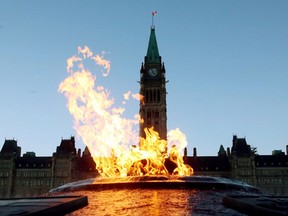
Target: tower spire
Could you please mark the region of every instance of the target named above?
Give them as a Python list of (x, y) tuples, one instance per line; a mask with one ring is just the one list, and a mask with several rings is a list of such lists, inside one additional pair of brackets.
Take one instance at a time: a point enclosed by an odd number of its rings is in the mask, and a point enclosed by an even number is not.
[(155, 26), (152, 25), (151, 27), (151, 31), (148, 46), (147, 53), (145, 57), (145, 63), (161, 63), (161, 57), (159, 53), (157, 42), (155, 31)]

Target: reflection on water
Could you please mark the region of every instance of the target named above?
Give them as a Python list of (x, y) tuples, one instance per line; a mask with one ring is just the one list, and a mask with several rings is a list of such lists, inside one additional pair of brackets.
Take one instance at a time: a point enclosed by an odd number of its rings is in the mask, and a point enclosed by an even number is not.
[(70, 214), (71, 215), (96, 215), (100, 216), (105, 215), (181, 215), (243, 215), (233, 210), (227, 208), (222, 205), (222, 196), (227, 195), (227, 191), (196, 190), (162, 190), (153, 190), (145, 189), (131, 190), (115, 190), (93, 191), (76, 191), (72, 192), (72, 195), (87, 195), (88, 197), (89, 205)]

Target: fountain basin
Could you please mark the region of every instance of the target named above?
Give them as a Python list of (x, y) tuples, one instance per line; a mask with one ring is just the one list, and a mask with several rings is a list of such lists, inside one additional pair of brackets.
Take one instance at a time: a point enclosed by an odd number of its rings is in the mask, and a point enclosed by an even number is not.
[(241, 216), (241, 213), (232, 209), (228, 208), (222, 204), (222, 198), (231, 195), (245, 195), (249, 196), (259, 194), (259, 190), (256, 188), (241, 182), (233, 180), (221, 178), (201, 176), (178, 177), (172, 176), (144, 176), (140, 177), (110, 178), (101, 178), (91, 179), (70, 183), (51, 190), (48, 196), (55, 195), (59, 195), (88, 196), (89, 205), (71, 214), (72, 215), (128, 215), (206, 215), (228, 215)]

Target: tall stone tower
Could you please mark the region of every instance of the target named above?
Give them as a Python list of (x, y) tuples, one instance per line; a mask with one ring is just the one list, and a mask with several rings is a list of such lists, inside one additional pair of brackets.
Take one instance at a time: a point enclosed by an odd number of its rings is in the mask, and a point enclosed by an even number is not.
[(161, 57), (159, 54), (156, 37), (155, 30), (155, 26), (151, 25), (151, 30), (147, 53), (142, 64), (140, 72), (140, 94), (144, 96), (144, 100), (140, 102), (140, 108), (139, 112), (140, 116), (140, 129), (139, 136), (145, 138), (146, 136), (143, 128), (149, 128), (153, 127), (155, 131), (158, 132), (161, 139), (167, 139), (167, 118), (166, 95), (166, 89), (165, 70), (164, 63), (162, 63)]

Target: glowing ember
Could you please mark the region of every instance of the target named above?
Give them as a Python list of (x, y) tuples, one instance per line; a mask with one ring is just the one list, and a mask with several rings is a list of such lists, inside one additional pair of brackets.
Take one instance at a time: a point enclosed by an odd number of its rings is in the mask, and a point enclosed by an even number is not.
[[(138, 131), (134, 129), (139, 123), (139, 115), (137, 114), (134, 119), (129, 119), (122, 117), (125, 109), (121, 107), (115, 107), (114, 100), (110, 97), (109, 90), (102, 86), (96, 86), (96, 76), (84, 67), (85, 61), (90, 60), (94, 61), (99, 66), (103, 67), (102, 74), (105, 77), (110, 73), (110, 61), (104, 59), (104, 52), (100, 55), (94, 55), (92, 51), (86, 46), (84, 48), (78, 47), (78, 54), (72, 57), (67, 60), (67, 70), (69, 75), (59, 86), (58, 91), (64, 94), (68, 100), (67, 106), (74, 119), (74, 128), (79, 136), (88, 147), (96, 163), (96, 168), (103, 177), (129, 176), (158, 175), (170, 175), (164, 164), (168, 157), (177, 167), (172, 174), (179, 175), (193, 175), (193, 169), (184, 163), (182, 154), (184, 149), (187, 145), (186, 137), (179, 129), (173, 130), (168, 133), (168, 144), (166, 140), (160, 140), (158, 133), (151, 128), (145, 128), (146, 139), (140, 138), (140, 144), (139, 139)], [(123, 95), (124, 97), (123, 105), (131, 97), (142, 102), (144, 97), (138, 94), (134, 94), (129, 91)]]

